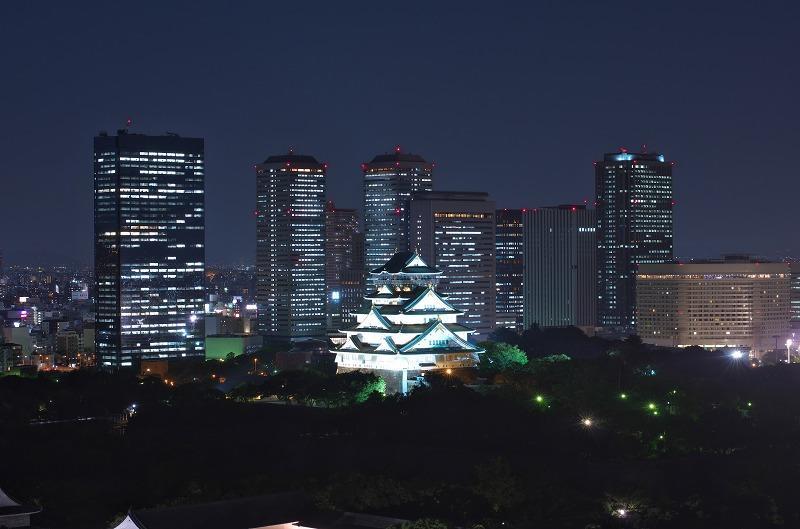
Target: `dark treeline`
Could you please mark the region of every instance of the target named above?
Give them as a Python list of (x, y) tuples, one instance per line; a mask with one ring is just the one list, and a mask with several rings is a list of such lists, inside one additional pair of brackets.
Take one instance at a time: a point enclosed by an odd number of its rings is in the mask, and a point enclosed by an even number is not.
[[(0, 378), (0, 477), (8, 493), (42, 503), (41, 525), (54, 528), (101, 528), (128, 509), (218, 499), (274, 491), (305, 489), (324, 507), (440, 520), (451, 527), (584, 528), (640, 527), (645, 528), (791, 527), (800, 525), (800, 513), (793, 487), (800, 475), (800, 401), (794, 397), (800, 378), (797, 366), (753, 368), (722, 353), (649, 349), (636, 340), (609, 342), (577, 336), (570, 346), (521, 338), (516, 344), (527, 351), (527, 362), (485, 363), (480, 370), (484, 383), (464, 385), (458, 376), (430, 377), (429, 385), (405, 397), (378, 397), (367, 377), (338, 378), (314, 372), (284, 373), (239, 385), (226, 396), (207, 379), (172, 387), (157, 380), (85, 372), (29, 379), (9, 377)], [(31, 425), (29, 419), (114, 415), (136, 401), (138, 409), (123, 430), (103, 421)], [(515, 358), (506, 348), (493, 348), (492, 355)], [(286, 405), (300, 400), (313, 406)]]

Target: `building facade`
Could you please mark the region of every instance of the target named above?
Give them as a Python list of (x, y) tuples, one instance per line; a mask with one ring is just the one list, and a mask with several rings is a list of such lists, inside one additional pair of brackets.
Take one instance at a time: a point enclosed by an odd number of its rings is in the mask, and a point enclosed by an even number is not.
[(523, 331), (523, 310), (524, 306), (523, 279), (524, 268), (523, 241), (523, 214), (528, 210), (516, 209), (497, 209), (496, 214), (495, 249), (496, 271), (496, 316), (495, 323), (496, 327), (506, 327), (518, 332)]
[(204, 139), (180, 137), (176, 135), (150, 136), (120, 130), (115, 137), (104, 133), (94, 138), (94, 233), (96, 340), (95, 348), (99, 367), (112, 370), (136, 366), (141, 360), (204, 358), (202, 322), (198, 326), (198, 319), (203, 313), (205, 253)]
[(800, 260), (792, 260), (788, 262), (791, 276), (790, 293), (790, 305), (791, 309), (790, 320), (790, 324), (793, 332), (797, 333), (800, 337)]
[(325, 248), (326, 220), (325, 214), (326, 166), (311, 156), (290, 153), (285, 155), (270, 156), (264, 163), (256, 165), (257, 181), (257, 296), (259, 332), (265, 336), (283, 340), (295, 340), (324, 336), (326, 327)]
[(378, 155), (369, 162), (361, 165), (364, 176), (364, 202), (363, 206), (365, 246), (365, 262), (368, 271), (385, 264), (396, 252), (409, 251), (409, 201), (412, 194), (421, 191), (430, 191), (433, 187), (433, 164), (428, 162), (422, 156), (402, 152), (398, 146), (393, 153)]
[(495, 328), (495, 307), (496, 297), (495, 274), (495, 204), (486, 193), (462, 192), (420, 192), (412, 197), (410, 208), (412, 222), (411, 231), (411, 246), (425, 261), (443, 272), (443, 279), (439, 286), (440, 290), (463, 314), (459, 319), (460, 323), (475, 330), (475, 339), (486, 340)]
[(535, 325), (542, 327), (574, 326), (592, 328), (596, 325), (596, 269), (595, 210), (588, 209), (583, 205), (561, 205), (561, 206), (530, 209), (524, 213), (524, 258), (525, 262), (524, 285), (524, 320), (525, 328)]
[(377, 288), (366, 296), (367, 304), (355, 314), (358, 323), (343, 330), (347, 337), (344, 343), (334, 350), (338, 372), (357, 370), (374, 372), (385, 379), (388, 391), (405, 393), (419, 383), (426, 372), (476, 367), (481, 349), (468, 341), (468, 336), (473, 330), (456, 322), (461, 313), (437, 288), (442, 271), (430, 266), (414, 252), (402, 252), (396, 254), (386, 263), (370, 272), (374, 279), (369, 283)]
[(698, 346), (711, 349), (730, 347), (746, 349), (757, 355), (781, 347), (790, 336), (790, 273), (788, 264), (725, 259), (713, 261), (699, 261), (675, 264), (642, 264), (637, 277), (637, 332), (644, 342), (662, 346), (677, 347)]
[(363, 237), (359, 230), (359, 216), (355, 209), (337, 208), (333, 202), (328, 202), (326, 210), (326, 322), (328, 331), (339, 331), (342, 326), (351, 324), (355, 321), (352, 313), (360, 307), (363, 301), (364, 281)]
[(630, 333), (635, 328), (636, 270), (639, 265), (670, 262), (673, 258), (673, 208), (672, 163), (665, 160), (664, 154), (654, 153), (630, 153), (623, 149), (618, 153), (605, 154), (603, 161), (595, 163), (597, 223), (596, 229), (597, 245), (597, 272), (598, 326)]

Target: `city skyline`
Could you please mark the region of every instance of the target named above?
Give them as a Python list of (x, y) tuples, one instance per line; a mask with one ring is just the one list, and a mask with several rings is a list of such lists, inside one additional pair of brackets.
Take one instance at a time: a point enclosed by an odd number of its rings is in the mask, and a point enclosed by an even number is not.
[[(741, 251), (775, 257), (800, 254), (800, 244), (791, 237), (792, 198), (800, 189), (794, 170), (797, 72), (788, 67), (796, 37), (790, 26), (795, 5), (758, 11), (762, 24), (750, 24), (751, 11), (741, 3), (725, 3), (725, 9), (692, 5), (691, 18), (677, 5), (669, 9), (633, 3), (616, 11), (588, 3), (570, 17), (565, 6), (509, 6), (503, 11), (487, 6), (456, 10), (442, 4), (395, 11), (388, 18), (383, 6), (356, 3), (336, 8), (322, 4), (311, 10), (289, 5), (249, 6), (187, 10), (162, 5), (156, 18), (147, 5), (133, 14), (115, 6), (82, 14), (59, 5), (41, 9), (15, 5), (2, 37), (16, 81), (3, 87), (8, 99), (16, 102), (3, 110), (2, 178), (8, 219), (19, 219), (38, 234), (36, 245), (27, 230), (10, 230), (0, 242), (7, 264), (91, 263), (91, 220), (71, 214), (91, 205), (91, 138), (100, 130), (114, 131), (132, 117), (132, 131), (154, 135), (172, 131), (187, 137), (205, 137), (208, 162), (208, 263), (216, 264), (254, 263), (253, 178), (251, 164), (266, 152), (313, 152), (329, 164), (329, 199), (346, 208), (360, 208), (361, 162), (399, 145), (436, 163), (436, 188), (490, 192), (500, 209), (582, 202), (593, 197), (592, 162), (622, 146), (638, 151), (642, 143), (677, 160), (675, 187), (675, 255), (686, 258)], [(256, 29), (262, 20), (287, 21), (301, 14), (313, 38), (301, 42), (286, 38), (289, 24), (274, 24), (268, 36)], [(269, 83), (272, 67), (293, 76), (312, 71), (320, 83), (298, 88)], [(60, 140), (39, 153), (36, 141), (48, 124), (58, 124)], [(418, 66), (418, 74), (398, 82), (394, 68), (383, 67), (395, 60)], [(384, 30), (403, 35), (389, 40), (375, 38)], [(624, 20), (625, 35), (607, 30)], [(751, 185), (752, 178), (767, 179), (771, 185)], [(715, 39), (707, 39), (709, 26), (718, 29)], [(30, 208), (30, 197), (36, 197), (36, 214)], [(381, 30), (369, 22), (381, 19)]]

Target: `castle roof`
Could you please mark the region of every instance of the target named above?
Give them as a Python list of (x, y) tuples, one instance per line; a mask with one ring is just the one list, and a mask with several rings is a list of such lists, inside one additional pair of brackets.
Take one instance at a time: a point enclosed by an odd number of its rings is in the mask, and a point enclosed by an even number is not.
[(16, 501), (9, 496), (0, 488), (0, 526), (2, 526), (3, 518), (7, 516), (14, 516), (37, 513), (41, 511), (40, 507), (22, 504)]
[(437, 319), (429, 323), (405, 327), (413, 327), (418, 336), (402, 346), (397, 346), (389, 335), (385, 337), (376, 345), (366, 344), (355, 335), (349, 335), (345, 343), (336, 352), (358, 352), (376, 354), (399, 355), (428, 354), (442, 354), (462, 352), (477, 353), (482, 353), (483, 349), (459, 337), (455, 332), (468, 329), (460, 325), (444, 323)]
[[(435, 291), (431, 285), (426, 287), (419, 287), (409, 292), (399, 292), (389, 295), (376, 291), (366, 297), (369, 299), (389, 299), (402, 298), (407, 300), (397, 305), (374, 305), (367, 303), (353, 314), (371, 314), (374, 310), (378, 310), (382, 316), (404, 314), (416, 315), (427, 314), (461, 314), (463, 313), (447, 302), (443, 295)], [(372, 319), (371, 315), (366, 317)]]
[(398, 252), (386, 263), (382, 266), (370, 271), (371, 274), (380, 274), (384, 273), (393, 274), (433, 274), (437, 275), (443, 272), (426, 264), (416, 252)]
[(278, 493), (198, 504), (130, 511), (127, 516), (115, 529), (243, 529), (257, 527), (311, 527), (323, 529), (352, 529), (385, 528), (403, 522), (399, 519), (333, 511), (323, 511), (316, 507), (308, 496), (302, 493)]

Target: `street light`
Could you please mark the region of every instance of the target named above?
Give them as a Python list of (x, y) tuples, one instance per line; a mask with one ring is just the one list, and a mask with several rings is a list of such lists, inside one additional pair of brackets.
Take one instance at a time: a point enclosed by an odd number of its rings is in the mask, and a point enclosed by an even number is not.
[(732, 359), (737, 360), (739, 360), (743, 358), (744, 354), (741, 350), (733, 350), (730, 355)]

